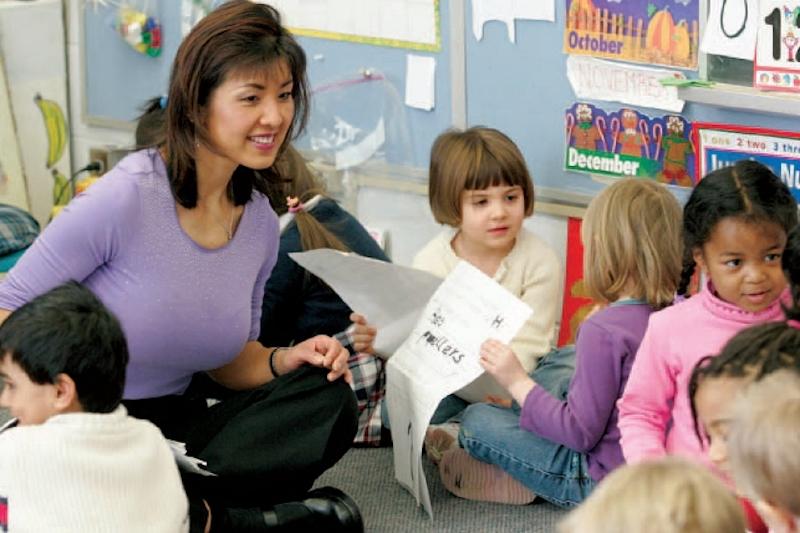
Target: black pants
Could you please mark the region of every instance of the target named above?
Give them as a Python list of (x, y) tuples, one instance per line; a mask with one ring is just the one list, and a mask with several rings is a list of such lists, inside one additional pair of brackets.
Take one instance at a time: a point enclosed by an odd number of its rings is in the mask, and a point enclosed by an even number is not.
[[(301, 499), (321, 474), (336, 463), (350, 447), (357, 428), (357, 410), (355, 397), (349, 385), (342, 380), (328, 382), (325, 370), (309, 367), (303, 367), (254, 390), (239, 392), (221, 388), (204, 376), (196, 376), (185, 395), (123, 401), (131, 416), (150, 420), (160, 428), (166, 437), (186, 443), (188, 454), (207, 461), (207, 469), (219, 475), (211, 477), (182, 473), (185, 488), (192, 503), (204, 498), (213, 506), (267, 508), (278, 503)], [(207, 408), (207, 397), (221, 398), (221, 402)]]

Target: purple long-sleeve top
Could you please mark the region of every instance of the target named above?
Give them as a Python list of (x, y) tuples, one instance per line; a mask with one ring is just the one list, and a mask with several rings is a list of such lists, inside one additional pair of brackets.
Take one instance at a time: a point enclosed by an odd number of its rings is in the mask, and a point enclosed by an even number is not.
[(586, 454), (590, 476), (597, 482), (624, 461), (620, 445), (620, 432), (617, 425), (618, 415), (616, 402), (623, 392), (637, 351), (645, 332), (652, 309), (647, 304), (626, 304), (607, 307), (588, 318), (581, 326), (576, 343), (576, 369), (570, 384), (566, 401), (559, 400), (539, 386), (534, 387), (525, 399), (520, 418), (520, 427), (549, 440)]
[(246, 206), (233, 240), (217, 250), (201, 247), (185, 233), (179, 223), (163, 160), (155, 150), (143, 150), (130, 155), (84, 193), (74, 199), (47, 227), (0, 285), (0, 308), (14, 310), (32, 298), (68, 280), (74, 279), (89, 287), (119, 319), (128, 340), (130, 355), (124, 395), (128, 400), (183, 393), (195, 372), (217, 368), (233, 360), (250, 340), (258, 338), (264, 284), (276, 261), (279, 235), (276, 216), (265, 196), (254, 192)]

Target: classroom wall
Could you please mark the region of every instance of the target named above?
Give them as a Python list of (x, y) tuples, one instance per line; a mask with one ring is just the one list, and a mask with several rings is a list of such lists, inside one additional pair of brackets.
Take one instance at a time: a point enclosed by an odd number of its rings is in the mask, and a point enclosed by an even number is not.
[[(88, 125), (85, 115), (85, 107), (83, 86), (85, 82), (84, 71), (84, 55), (80, 44), (83, 12), (83, 1), (66, 1), (67, 41), (67, 52), (68, 62), (71, 128), (72, 137), (71, 148), (73, 171), (83, 167), (90, 162), (89, 153), (91, 147), (125, 148), (133, 145), (133, 129), (125, 130), (114, 128), (105, 128)], [(46, 42), (41, 44), (46, 47)]]
[[(557, 19), (555, 23), (520, 20), (516, 22), (516, 44), (509, 43), (505, 24), (495, 21), (486, 22), (480, 42), (472, 34), (471, 2), (467, 0), (462, 0), (465, 11), (464, 36), (466, 44), (466, 75), (463, 81), (466, 94), (468, 124), (486, 124), (507, 131), (522, 149), (538, 186), (561, 187), (594, 193), (604, 186), (586, 176), (563, 171), (563, 112), (575, 99), (566, 78), (562, 39), (565, 1), (556, 0)], [(357, 192), (356, 213), (364, 223), (388, 231), (392, 258), (399, 263), (408, 264), (416, 251), (439, 230), (431, 217), (424, 194), (368, 185)], [(354, 75), (363, 67), (373, 67), (385, 72), (395, 86), (402, 92), (404, 81), (404, 58), (407, 53), (429, 53), (304, 37), (300, 39), (308, 51), (311, 82), (322, 82), (340, 76)], [(88, 148), (99, 143), (128, 147), (132, 142), (131, 132), (89, 126), (83, 118), (82, 61), (78, 43), (81, 15), (80, 2), (68, 2), (71, 105), (73, 120), (73, 161), (76, 169), (88, 162)], [(437, 58), (437, 107), (433, 112), (407, 109), (413, 141), (414, 165), (424, 169), (427, 165), (427, 150), (434, 137), (454, 120), (449, 106), (453, 81), (449, 79), (451, 59), (449, 17), (453, 5), (451, 0), (441, 0), (442, 52), (432, 54)], [(684, 114), (688, 119), (795, 129), (796, 118), (733, 111), (715, 107), (687, 104)], [(564, 257), (566, 222), (564, 218), (537, 213), (526, 225), (539, 234)], [(620, 108), (619, 104), (597, 102), (598, 106), (607, 109)], [(650, 115), (666, 113), (644, 109)]]

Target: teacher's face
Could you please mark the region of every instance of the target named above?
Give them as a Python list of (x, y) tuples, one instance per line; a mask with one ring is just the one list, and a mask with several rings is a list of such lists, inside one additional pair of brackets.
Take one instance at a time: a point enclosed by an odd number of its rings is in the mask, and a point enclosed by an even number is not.
[(260, 72), (232, 72), (220, 86), (213, 92), (208, 106), (207, 127), (212, 144), (211, 151), (235, 166), (240, 165), (255, 169), (268, 168), (273, 164), (286, 136), (294, 116), (295, 106), (292, 94), (293, 82), (291, 72), (285, 61), (279, 60), (267, 70)]

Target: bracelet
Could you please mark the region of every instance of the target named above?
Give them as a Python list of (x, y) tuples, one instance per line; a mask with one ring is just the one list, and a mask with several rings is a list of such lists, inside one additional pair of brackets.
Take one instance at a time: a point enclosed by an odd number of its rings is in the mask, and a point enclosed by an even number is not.
[(280, 375), (275, 368), (274, 357), (277, 351), (285, 348), (281, 347), (277, 347), (272, 349), (270, 353), (268, 358), (269, 362), (269, 367), (274, 377), (279, 377)]

